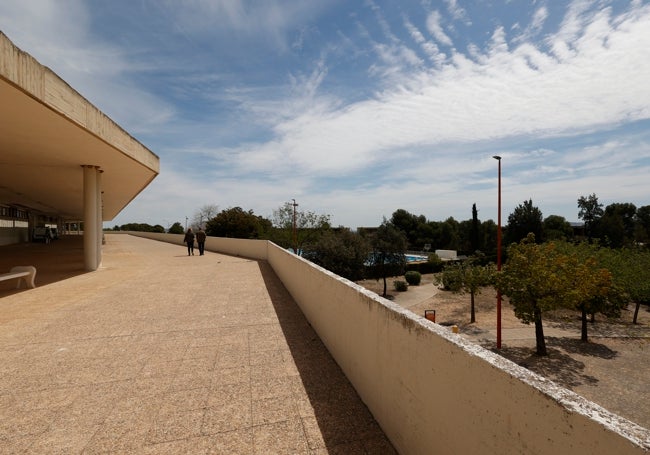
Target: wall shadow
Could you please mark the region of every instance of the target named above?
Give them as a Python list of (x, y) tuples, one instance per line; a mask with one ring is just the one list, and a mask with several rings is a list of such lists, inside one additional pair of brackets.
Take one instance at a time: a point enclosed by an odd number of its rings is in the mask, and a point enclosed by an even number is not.
[(368, 409), (305, 317), (300, 309), (268, 263), (259, 260), (260, 270), (283, 332), (311, 405), (324, 443), (330, 453), (367, 453), (398, 454)]

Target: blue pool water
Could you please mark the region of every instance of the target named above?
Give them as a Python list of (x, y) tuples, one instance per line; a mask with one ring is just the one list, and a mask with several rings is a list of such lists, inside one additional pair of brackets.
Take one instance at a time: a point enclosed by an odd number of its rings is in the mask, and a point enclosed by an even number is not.
[(405, 255), (406, 261), (409, 262), (414, 262), (427, 261), (428, 259), (428, 257), (427, 256), (417, 255)]

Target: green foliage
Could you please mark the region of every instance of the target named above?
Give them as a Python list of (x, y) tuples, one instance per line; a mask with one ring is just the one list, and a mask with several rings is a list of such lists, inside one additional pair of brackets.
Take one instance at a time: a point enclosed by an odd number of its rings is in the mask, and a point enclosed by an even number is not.
[(427, 274), (438, 273), (442, 271), (443, 267), (443, 263), (444, 262), (440, 261), (436, 263), (428, 262), (422, 262), (408, 263), (404, 266), (406, 271), (416, 271), (422, 274)]
[(573, 236), (573, 230), (569, 222), (563, 217), (556, 215), (551, 215), (543, 220), (543, 229), (545, 241), (562, 240), (570, 240)]
[(405, 254), (407, 243), (405, 235), (388, 221), (384, 219), (382, 223), (373, 234), (370, 239), (372, 250), (370, 257), (370, 265), (368, 269), (370, 276), (377, 279), (382, 278), (384, 282), (383, 296), (386, 297), (387, 287), (386, 278), (389, 276), (396, 276), (404, 274), (405, 264)]
[(602, 217), (601, 217), (595, 230), (602, 243), (613, 248), (620, 248), (624, 246), (630, 246), (634, 244), (635, 224), (635, 218), (637, 210), (635, 205), (630, 203), (614, 203), (607, 206)]
[(180, 222), (176, 222), (172, 224), (168, 231), (168, 233), (175, 234), (182, 234), (184, 233), (184, 229), (181, 223)]
[(579, 210), (578, 217), (580, 219), (585, 223), (585, 229), (589, 239), (593, 238), (596, 225), (603, 214), (602, 204), (599, 204), (596, 194), (592, 194), (587, 197), (583, 196), (580, 197), (577, 202)]
[(533, 322), (535, 326), (537, 355), (547, 355), (542, 322), (542, 314), (547, 311), (559, 308), (562, 300), (562, 296), (567, 290), (568, 286), (567, 275), (563, 270), (564, 260), (557, 251), (553, 243), (539, 245), (535, 243), (535, 236), (531, 234), (520, 243), (513, 243), (508, 249), (508, 259), (501, 273), (497, 275), (497, 287), (503, 295), (508, 296), (514, 308), (515, 315), (526, 324)]
[(515, 315), (525, 323), (535, 322), (537, 353), (546, 356), (546, 350), (543, 332), (542, 316), (544, 312), (562, 307), (580, 311), (582, 315), (582, 340), (587, 341), (586, 315), (598, 312), (614, 316), (623, 304), (617, 287), (613, 286), (611, 273), (599, 261), (594, 247), (587, 244), (577, 246), (564, 242), (550, 242), (539, 245), (534, 243), (534, 236), (530, 235), (519, 244), (512, 244), (508, 250), (508, 260), (502, 272), (497, 279), (497, 286), (503, 295), (507, 295), (514, 306)]
[(650, 304), (650, 250), (639, 248), (626, 248), (618, 250), (607, 248), (596, 248), (599, 261), (612, 272), (614, 285), (623, 299), (627, 299), (625, 303), (630, 300), (636, 303), (635, 311), (633, 320), (636, 324), (640, 304)]
[(271, 233), (270, 239), (279, 245), (285, 248), (292, 248), (297, 245), (298, 250), (302, 250), (306, 244), (313, 243), (325, 232), (331, 228), (330, 221), (330, 215), (321, 215), (307, 211), (295, 210), (295, 243), (294, 240), (294, 208), (293, 203), (288, 202), (274, 211), (271, 221), (273, 229)]
[(326, 269), (350, 280), (355, 281), (363, 278), (365, 270), (365, 263), (370, 252), (370, 246), (368, 242), (364, 237), (345, 228), (341, 228), (326, 232), (312, 244), (304, 246), (303, 257), (308, 259)]
[(427, 262), (428, 262), (435, 265), (439, 265), (441, 266), (444, 264), (441, 258), (435, 253), (431, 253), (428, 255)]
[(475, 322), (475, 308), (474, 301), (475, 295), (480, 293), (482, 287), (493, 284), (494, 280), (495, 268), (493, 264), (485, 265), (480, 265), (476, 259), (471, 259), (463, 262), (450, 264), (444, 268), (443, 272), (436, 278), (436, 282), (443, 285), (443, 289), (458, 293), (470, 293), (470, 322)]
[(436, 277), (436, 282), (442, 286), (444, 290), (455, 292), (460, 292), (462, 288), (463, 280), (462, 271), (462, 267), (460, 264), (450, 263), (449, 265), (445, 266), (441, 274)]
[(404, 276), (406, 281), (409, 285), (414, 285), (416, 286), (420, 284), (422, 276), (420, 272), (414, 271), (407, 271)]
[(146, 223), (128, 223), (120, 226), (118, 230), (125, 231), (148, 232), (166, 232), (162, 226), (158, 225), (153, 226)]
[(542, 233), (543, 229), (542, 212), (533, 204), (531, 198), (518, 206), (515, 209), (508, 217), (508, 223), (505, 232), (505, 244), (514, 243), (526, 238), (529, 233), (533, 233), (536, 239), (540, 242), (543, 238)]
[(395, 280), (394, 282), (393, 280), (394, 289), (399, 292), (404, 292), (408, 290), (408, 285), (406, 281), (400, 280)]
[(233, 207), (221, 212), (207, 222), (205, 231), (207, 235), (218, 237), (223, 237), (247, 239), (254, 239), (263, 238), (265, 233), (270, 228), (270, 222), (262, 217), (255, 215), (252, 210), (245, 211), (240, 207)]

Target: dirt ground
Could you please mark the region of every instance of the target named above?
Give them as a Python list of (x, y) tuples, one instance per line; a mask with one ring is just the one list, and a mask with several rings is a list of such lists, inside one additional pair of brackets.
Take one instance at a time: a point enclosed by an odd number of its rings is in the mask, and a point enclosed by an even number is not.
[[(423, 275), (420, 286), (410, 286), (406, 292), (394, 291), (393, 281), (404, 277), (394, 277), (387, 280), (387, 298), (421, 316), (425, 310), (436, 310), (436, 323), (448, 326), (457, 325), (460, 333), (470, 340), (554, 381), (613, 412), (650, 430), (650, 388), (649, 384), (650, 362), (650, 307), (641, 305), (636, 325), (632, 323), (634, 306), (624, 310), (620, 319), (596, 318), (596, 322), (588, 327), (589, 343), (580, 341), (580, 321), (578, 313), (563, 311), (545, 315), (543, 323), (548, 356), (536, 356), (534, 326), (521, 323), (514, 315), (513, 307), (503, 298), (501, 315), (502, 345), (500, 350), (496, 350), (496, 291), (491, 288), (484, 288), (475, 298), (476, 323), (470, 323), (470, 294), (457, 294), (439, 289), (433, 282), (433, 275)], [(383, 280), (365, 280), (357, 283), (380, 295), (383, 291)]]

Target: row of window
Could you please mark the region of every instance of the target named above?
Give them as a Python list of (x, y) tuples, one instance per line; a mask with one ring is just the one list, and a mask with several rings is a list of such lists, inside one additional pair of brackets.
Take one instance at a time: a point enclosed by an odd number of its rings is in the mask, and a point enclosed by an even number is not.
[(19, 209), (15, 207), (0, 206), (0, 217), (4, 218), (21, 219), (25, 220), (28, 219), (28, 212), (25, 210)]

